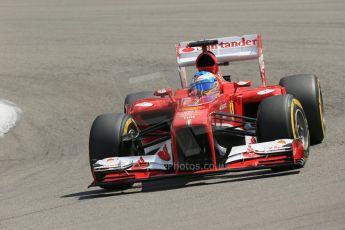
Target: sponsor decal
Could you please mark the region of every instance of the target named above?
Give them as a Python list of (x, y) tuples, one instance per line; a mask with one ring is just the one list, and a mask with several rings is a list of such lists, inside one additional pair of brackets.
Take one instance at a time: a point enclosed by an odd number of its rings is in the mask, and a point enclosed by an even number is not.
[(137, 163), (134, 164), (131, 169), (134, 170), (141, 169), (145, 169), (150, 166), (150, 163), (149, 162), (145, 162), (144, 158), (142, 157), (141, 156)]
[(272, 150), (280, 149), (281, 147), (277, 145), (273, 145), (275, 146), (270, 146), (269, 149)]
[(142, 102), (137, 104), (134, 106), (143, 107), (149, 107), (153, 106), (153, 104), (149, 102)]
[(193, 115), (189, 115), (191, 116), (184, 116), (183, 119), (188, 120), (194, 119), (196, 117)]
[(279, 140), (278, 139), (277, 143), (282, 144), (286, 144), (286, 141), (283, 139)]
[(226, 103), (225, 103), (221, 105), (220, 104), (219, 110), (224, 110), (226, 107)]
[(192, 107), (187, 107), (183, 108), (183, 111), (191, 111), (200, 110), (204, 109), (204, 106), (190, 106)]
[(116, 160), (113, 158), (108, 158), (105, 163), (104, 166), (109, 167), (122, 167), (122, 162), (120, 160)]
[(186, 47), (188, 48), (184, 48), (183, 47), (182, 52), (190, 52), (194, 51), (194, 48), (192, 47)]
[[(207, 50), (224, 49), (240, 47), (249, 46), (256, 46), (257, 44), (257, 39), (247, 39), (244, 37), (241, 38), (241, 39), (237, 41), (224, 42), (218, 43), (220, 44), (211, 45), (207, 46)], [(180, 49), (180, 52), (183, 53), (188, 53), (198, 51), (202, 50), (201, 49), (201, 47), (194, 47), (196, 48), (190, 47), (186, 47), (188, 48), (184, 48)]]
[(165, 161), (169, 161), (171, 157), (170, 157), (166, 144), (165, 144), (162, 150), (158, 152), (158, 156), (161, 157), (159, 158)]
[(275, 91), (274, 89), (267, 89), (257, 92), (258, 95), (262, 95), (271, 93)]
[(180, 113), (177, 113), (176, 117), (177, 116), (184, 119), (192, 119), (196, 117), (194, 116), (199, 116), (201, 114), (201, 110), (193, 110), (189, 111), (185, 111)]
[[(257, 39), (247, 39), (244, 37), (241, 38), (241, 39), (237, 41), (221, 42), (218, 44), (211, 45), (207, 46), (207, 50), (223, 49), (230, 48), (242, 47), (249, 46), (256, 46), (257, 44)], [(181, 54), (182, 53), (186, 53), (200, 51), (201, 49), (201, 47), (186, 47), (188, 48), (184, 48), (180, 49)]]

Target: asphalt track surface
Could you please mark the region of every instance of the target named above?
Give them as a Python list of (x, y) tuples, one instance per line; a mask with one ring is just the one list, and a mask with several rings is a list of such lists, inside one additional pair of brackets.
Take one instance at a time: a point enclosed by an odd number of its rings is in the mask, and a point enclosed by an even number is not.
[[(0, 97), (15, 102), (23, 111), (22, 119), (17, 127), (0, 140), (0, 230), (27, 229), (259, 229), (345, 229), (345, 155), (344, 151), (345, 63), (345, 2), (341, 0), (305, 0), (283, 1), (264, 0), (224, 1), (156, 1), (58, 0), (1, 0), (0, 5)], [(304, 170), (273, 174), (269, 171), (230, 174), (195, 181), (171, 180), (165, 183), (136, 184), (134, 189), (123, 192), (106, 192), (97, 188), (87, 189), (91, 179), (88, 162), (88, 141), (89, 129), (94, 118), (100, 113), (121, 111), (124, 97), (127, 93), (169, 86), (176, 88), (178, 84), (174, 46), (177, 41), (253, 33), (263, 33), (267, 74), (270, 84), (276, 84), (284, 75), (300, 73), (314, 73), (320, 77), (324, 97), (327, 125), (327, 135), (324, 143), (312, 147), (309, 160)], [(251, 76), (245, 64), (230, 73), (236, 78)]]

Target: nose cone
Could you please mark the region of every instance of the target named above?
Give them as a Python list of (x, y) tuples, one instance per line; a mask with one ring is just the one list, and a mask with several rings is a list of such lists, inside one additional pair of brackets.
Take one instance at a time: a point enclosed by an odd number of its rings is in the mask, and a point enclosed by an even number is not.
[(184, 127), (201, 126), (207, 126), (208, 123), (210, 118), (207, 106), (193, 106), (189, 107), (184, 107), (179, 110), (175, 113), (175, 116), (173, 122), (173, 127), (180, 128)]

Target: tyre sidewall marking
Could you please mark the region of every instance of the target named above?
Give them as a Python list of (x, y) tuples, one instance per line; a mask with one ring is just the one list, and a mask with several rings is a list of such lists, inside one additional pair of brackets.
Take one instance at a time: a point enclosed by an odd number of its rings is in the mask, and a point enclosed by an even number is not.
[[(137, 132), (139, 132), (138, 126), (137, 125), (133, 118), (126, 116), (127, 120), (124, 122), (122, 136), (124, 136), (128, 134), (130, 132), (128, 131), (135, 130)], [(119, 151), (122, 155), (127, 151), (122, 148), (124, 148), (124, 144), (122, 140), (122, 137), (120, 137), (119, 148), (118, 152)]]
[(320, 83), (319, 79), (317, 79), (317, 83), (318, 97), (319, 110), (320, 114), (320, 119), (323, 136), (325, 133), (325, 124), (323, 116), (323, 102), (321, 100), (321, 90)]
[(295, 108), (294, 110), (295, 105), (301, 109), (303, 112), (303, 108), (301, 104), (298, 100), (294, 98), (293, 100), (292, 98), (291, 107), (290, 115), (291, 119), (291, 123), (292, 133), (295, 140), (297, 137), (295, 127), (295, 114), (294, 112)]
[(126, 135), (128, 133), (128, 129), (131, 123), (134, 123), (135, 124), (133, 119), (132, 118), (128, 118), (124, 125), (123, 131), (123, 135)]

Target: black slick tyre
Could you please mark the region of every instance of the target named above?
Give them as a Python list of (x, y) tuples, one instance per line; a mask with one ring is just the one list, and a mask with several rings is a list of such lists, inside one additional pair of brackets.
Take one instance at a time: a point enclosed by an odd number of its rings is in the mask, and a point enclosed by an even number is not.
[(279, 85), (283, 86), (286, 90), (288, 94), (292, 94), (294, 97), (300, 101), (303, 107), (308, 123), (310, 134), (311, 143), (314, 144), (320, 143), (324, 139), (325, 133), (325, 129), (324, 108), (321, 89), (320, 82), (315, 75), (305, 74), (295, 75), (285, 77), (280, 80)]
[[(129, 156), (131, 153), (130, 146), (126, 143), (122, 141), (122, 137), (130, 132), (138, 132), (138, 129), (134, 120), (128, 114), (113, 113), (99, 115), (93, 122), (90, 132), (89, 143), (89, 155), (90, 165), (92, 172), (92, 165), (98, 160), (110, 157), (114, 157)], [(114, 186), (106, 185), (100, 187), (108, 189), (115, 189), (131, 187), (133, 185), (130, 183), (128, 184), (123, 184)], [(103, 176), (99, 173), (93, 172), (94, 180), (101, 180)]]
[(257, 137), (259, 142), (264, 142), (273, 141), (279, 139), (293, 139), (300, 138), (304, 148), (304, 159), (290, 167), (276, 167), (271, 169), (281, 170), (286, 169), (300, 168), (304, 166), (308, 158), (309, 153), (310, 139), (307, 120), (302, 106), (300, 102), (290, 94), (286, 95), (275, 96), (264, 99), (259, 105), (257, 119)]

